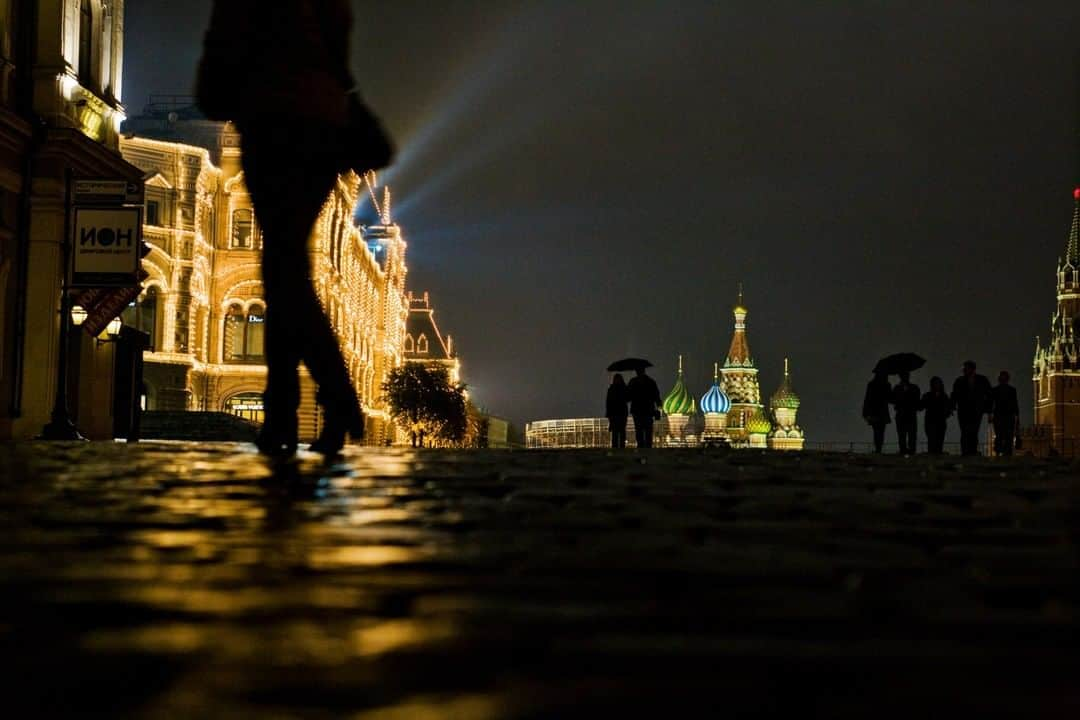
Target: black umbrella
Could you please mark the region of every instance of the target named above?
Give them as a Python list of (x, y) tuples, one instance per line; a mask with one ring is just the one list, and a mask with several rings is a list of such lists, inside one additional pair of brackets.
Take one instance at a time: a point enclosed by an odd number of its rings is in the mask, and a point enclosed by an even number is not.
[(634, 371), (640, 368), (644, 369), (653, 366), (651, 362), (647, 360), (639, 358), (626, 358), (612, 363), (607, 367), (607, 371), (611, 372)]
[(874, 373), (882, 373), (890, 375), (899, 374), (903, 372), (911, 372), (925, 366), (925, 359), (914, 353), (906, 352), (904, 353), (898, 353), (885, 357), (878, 361), (874, 369)]

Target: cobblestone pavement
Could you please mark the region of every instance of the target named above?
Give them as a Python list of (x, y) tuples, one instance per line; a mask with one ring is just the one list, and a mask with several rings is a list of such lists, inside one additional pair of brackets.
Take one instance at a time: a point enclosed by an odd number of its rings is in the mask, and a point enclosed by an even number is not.
[(627, 452), (423, 452), (356, 449), (337, 465), (323, 465), (313, 454), (276, 468), (243, 444), (106, 444), (34, 444), (0, 447), (0, 645), (6, 663), (4, 703), (7, 717), (104, 714), (127, 717), (348, 717), (360, 719), (765, 716), (957, 715), (1080, 718), (1080, 615), (1080, 465), (1021, 459), (1008, 461), (686, 451)]

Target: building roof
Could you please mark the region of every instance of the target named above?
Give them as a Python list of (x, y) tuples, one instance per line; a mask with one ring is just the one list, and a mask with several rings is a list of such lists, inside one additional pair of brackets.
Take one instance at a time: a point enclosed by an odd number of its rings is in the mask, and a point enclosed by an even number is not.
[(1065, 256), (1065, 262), (1075, 267), (1080, 267), (1080, 186), (1074, 190), (1074, 211)]
[(743, 303), (742, 291), (740, 286), (738, 300), (732, 311), (735, 319), (734, 332), (728, 354), (724, 364), (725, 368), (745, 367), (750, 368), (755, 367), (750, 351), (746, 333), (746, 319), (748, 312)]
[(711, 387), (701, 399), (700, 406), (703, 413), (708, 414), (725, 414), (730, 411), (731, 403), (730, 399), (727, 395), (719, 386), (719, 375), (717, 365), (714, 365), (714, 381)]
[(680, 354), (677, 378), (674, 386), (665, 399), (663, 403), (663, 409), (666, 414), (671, 415), (688, 415), (693, 413), (695, 409), (695, 404), (694, 399), (686, 387), (684, 381), (682, 363), (682, 357)]
[(783, 380), (780, 386), (772, 396), (770, 400), (770, 404), (773, 409), (780, 408), (785, 408), (793, 410), (797, 410), (801, 403), (800, 399), (793, 389), (790, 378), (788, 358), (785, 358), (784, 365), (784, 375)]
[(452, 340), (449, 335), (444, 339), (434, 319), (434, 311), (430, 303), (429, 293), (425, 292), (422, 297), (415, 297), (410, 290), (408, 295), (409, 309), (406, 325), (406, 341), (403, 355), (406, 360), (452, 360), (454, 356)]
[(772, 428), (772, 424), (764, 412), (763, 408), (758, 407), (748, 421), (746, 427), (749, 434), (759, 434), (764, 435), (769, 433)]

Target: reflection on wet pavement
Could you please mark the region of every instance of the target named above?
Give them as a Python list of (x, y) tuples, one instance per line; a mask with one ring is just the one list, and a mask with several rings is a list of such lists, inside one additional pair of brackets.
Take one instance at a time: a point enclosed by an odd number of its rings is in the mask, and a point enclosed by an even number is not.
[(293, 463), (271, 464), (244, 444), (27, 444), (0, 448), (0, 639), (16, 701), (43, 714), (206, 717), (513, 718), (695, 715), (697, 706), (729, 714), (900, 715), (919, 705), (989, 714), (1080, 716), (1080, 692), (1068, 670), (1080, 657), (1080, 471), (1065, 461), (872, 458), (867, 456), (666, 451), (643, 455), (602, 452), (426, 452), (356, 449), (331, 466), (306, 453)]

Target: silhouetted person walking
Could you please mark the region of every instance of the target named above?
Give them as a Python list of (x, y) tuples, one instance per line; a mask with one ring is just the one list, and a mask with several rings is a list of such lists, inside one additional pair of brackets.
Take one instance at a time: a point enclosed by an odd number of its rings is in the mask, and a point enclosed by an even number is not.
[(626, 384), (621, 374), (615, 374), (607, 391), (606, 402), (606, 416), (609, 421), (609, 428), (611, 435), (612, 448), (625, 448), (626, 440), (626, 428), (628, 413), (629, 392)]
[(899, 375), (900, 382), (891, 389), (891, 402), (895, 409), (895, 416), (898, 439), (899, 453), (903, 455), (913, 455), (916, 451), (917, 425), (917, 417), (920, 401), (920, 390), (918, 386), (910, 383), (910, 373), (902, 371)]
[(931, 378), (929, 391), (923, 395), (920, 404), (920, 409), (924, 411), (924, 427), (927, 440), (927, 452), (931, 454), (943, 454), (944, 442), (947, 426), (947, 418), (953, 413), (953, 403), (946, 391), (943, 380), (936, 376)]
[(1015, 438), (1017, 434), (1019, 410), (1016, 389), (1009, 384), (1010, 376), (1007, 371), (1002, 370), (999, 374), (998, 383), (991, 391), (991, 401), (990, 418), (994, 432), (994, 450), (997, 455), (1012, 456)]
[(631, 379), (627, 385), (630, 403), (630, 413), (634, 419), (637, 448), (651, 448), (653, 437), (653, 424), (661, 402), (659, 388), (653, 379), (647, 375), (644, 368), (637, 368), (635, 377)]
[(348, 432), (355, 440), (364, 434), (363, 414), (332, 327), (323, 312), (312, 282), (307, 242), (314, 223), (340, 172), (354, 167), (361, 172), (388, 164), (392, 153), (388, 138), (355, 94), (348, 64), (348, 35), (351, 25), (351, 10), (347, 0), (280, 0), (271, 8), (254, 0), (218, 0), (214, 5), (199, 68), (197, 94), (200, 107), (211, 119), (232, 120), (240, 131), (245, 184), (251, 196), (263, 237), (262, 276), (266, 304), (265, 327), (266, 387), (264, 397), (265, 421), (256, 444), (265, 455), (285, 455), (294, 452), (298, 443), (297, 413), (300, 397), (298, 365), (302, 361), (319, 387), (317, 398), (325, 410), (323, 432), (310, 448), (329, 456), (341, 450)]
[(889, 409), (891, 398), (891, 387), (886, 373), (877, 372), (867, 385), (863, 405), (862, 414), (867, 423), (872, 427), (875, 452), (881, 453), (884, 441), (885, 428), (891, 421)]
[(963, 363), (963, 373), (954, 383), (951, 397), (956, 411), (961, 433), (961, 451), (963, 455), (979, 455), (978, 441), (982, 416), (991, 409), (991, 387), (987, 378), (976, 373), (976, 362), (968, 360)]

